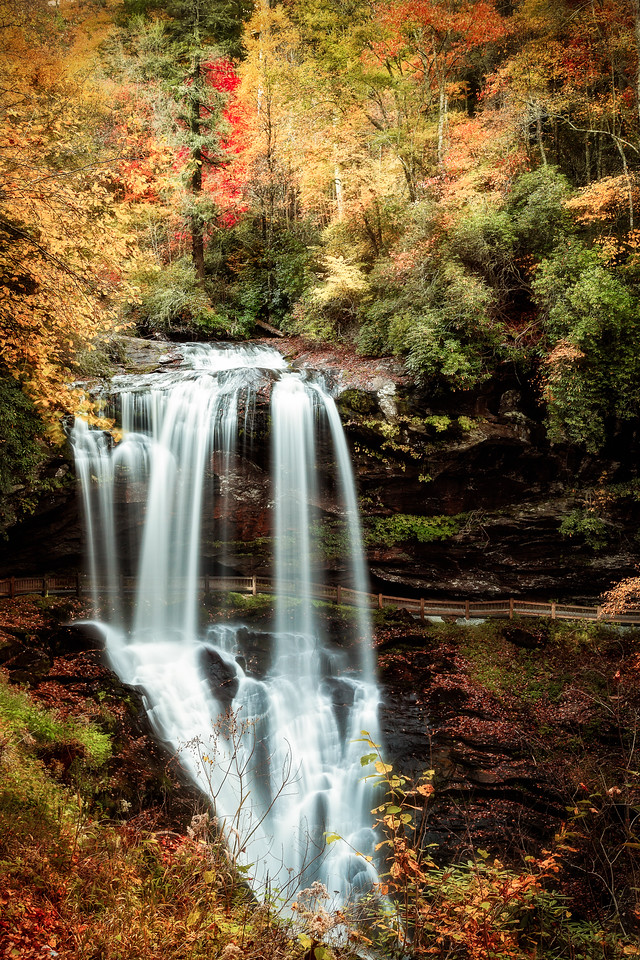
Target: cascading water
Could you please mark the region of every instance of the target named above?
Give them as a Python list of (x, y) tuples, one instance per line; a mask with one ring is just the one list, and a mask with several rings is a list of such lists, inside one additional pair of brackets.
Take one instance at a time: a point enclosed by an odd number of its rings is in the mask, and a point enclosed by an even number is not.
[[(246, 868), (258, 894), (270, 885), (290, 894), (313, 880), (322, 880), (341, 903), (369, 888), (376, 875), (369, 861), (374, 846), (370, 810), (372, 803), (360, 763), (362, 729), (376, 736), (378, 695), (373, 672), (368, 608), (357, 608), (351, 643), (339, 648), (328, 643), (313, 601), (313, 585), (318, 579), (318, 549), (313, 532), (318, 528), (319, 477), (326, 484), (316, 457), (322, 431), (331, 439), (338, 491), (345, 520), (346, 563), (354, 590), (364, 592), (366, 585), (358, 512), (349, 456), (336, 406), (321, 382), (289, 370), (281, 355), (269, 348), (181, 346), (185, 358), (179, 370), (145, 377), (115, 377), (110, 402), (123, 431), (118, 445), (78, 420), (72, 436), (85, 505), (91, 578), (97, 610), (101, 606), (108, 658), (123, 681), (142, 687), (150, 719), (158, 735), (180, 751), (184, 767), (214, 802), (216, 815), (235, 859)], [(253, 435), (257, 396), (270, 392), (273, 529), (275, 540), (276, 617), (266, 664), (252, 671), (252, 631), (235, 623), (200, 629), (198, 596), (203, 518), (216, 512), (227, 542), (234, 503), (234, 485)], [(132, 613), (128, 613), (119, 588), (125, 566), (135, 557), (136, 585)], [(346, 842), (326, 845), (325, 832), (339, 833)]]

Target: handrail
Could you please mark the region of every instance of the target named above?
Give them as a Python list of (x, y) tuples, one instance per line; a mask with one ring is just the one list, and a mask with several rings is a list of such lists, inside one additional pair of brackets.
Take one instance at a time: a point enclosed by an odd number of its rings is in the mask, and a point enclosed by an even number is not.
[[(310, 596), (328, 599), (339, 604), (356, 605), (360, 602), (381, 610), (390, 608), (405, 609), (424, 619), (428, 616), (452, 616), (465, 619), (499, 617), (543, 617), (553, 619), (579, 619), (609, 623), (640, 624), (640, 609), (635, 608), (616, 614), (605, 614), (600, 606), (588, 606), (506, 598), (484, 601), (467, 599), (438, 600), (421, 597), (406, 598), (379, 594), (362, 593), (339, 584), (335, 586), (312, 584), (309, 591)], [(79, 597), (91, 593), (89, 577), (77, 575), (13, 578), (0, 579), (0, 599), (32, 594), (55, 595), (72, 593)], [(256, 595), (260, 593), (275, 594), (278, 587), (285, 596), (300, 597), (300, 586), (295, 583), (283, 583), (266, 577), (214, 577), (206, 575), (199, 578), (198, 588), (201, 593), (232, 591)], [(135, 591), (135, 577), (121, 577), (118, 593), (130, 593)], [(106, 584), (100, 584), (97, 592), (105, 596), (111, 591)], [(182, 581), (173, 581), (177, 588)]]

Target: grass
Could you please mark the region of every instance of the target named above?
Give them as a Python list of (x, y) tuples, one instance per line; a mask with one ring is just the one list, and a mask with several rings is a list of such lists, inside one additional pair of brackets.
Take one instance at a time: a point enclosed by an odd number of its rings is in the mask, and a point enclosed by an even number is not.
[(107, 761), (111, 754), (111, 744), (109, 736), (94, 725), (85, 724), (70, 718), (61, 720), (54, 713), (43, 708), (34, 702), (25, 691), (11, 687), (5, 682), (0, 682), (0, 717), (5, 733), (21, 739), (27, 737), (32, 740), (35, 748), (55, 744), (59, 747), (63, 745), (76, 745), (80, 753), (86, 758), (86, 762), (93, 767), (99, 767)]

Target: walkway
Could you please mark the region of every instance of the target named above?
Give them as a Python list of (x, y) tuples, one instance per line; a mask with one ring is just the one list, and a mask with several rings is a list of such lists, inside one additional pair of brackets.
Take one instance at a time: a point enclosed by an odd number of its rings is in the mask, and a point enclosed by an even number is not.
[[(627, 624), (640, 624), (640, 609), (630, 609), (615, 615), (604, 614), (601, 606), (583, 606), (571, 604), (522, 600), (511, 598), (486, 601), (468, 600), (431, 600), (423, 598), (407, 598), (378, 594), (360, 594), (346, 587), (312, 585), (312, 597), (340, 604), (355, 605), (362, 601), (373, 609), (405, 609), (415, 616), (424, 619), (430, 617), (449, 617), (468, 620), (473, 619), (527, 617), (543, 617), (552, 619), (581, 620)], [(53, 595), (73, 594), (87, 597), (91, 592), (88, 578), (78, 575), (0, 579), (0, 598), (10, 598), (28, 594)], [(228, 577), (220, 578), (204, 576), (199, 578), (199, 590), (204, 595), (213, 592), (235, 592), (252, 595), (275, 593), (275, 580), (259, 577)], [(120, 594), (129, 594), (135, 591), (135, 578), (121, 578)], [(296, 597), (296, 585), (291, 584), (286, 593)], [(107, 592), (106, 587), (98, 592), (103, 594)]]

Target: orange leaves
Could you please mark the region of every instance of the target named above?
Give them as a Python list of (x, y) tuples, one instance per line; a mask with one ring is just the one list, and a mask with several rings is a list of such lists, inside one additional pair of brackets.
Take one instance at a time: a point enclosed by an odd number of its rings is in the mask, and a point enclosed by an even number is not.
[(0, 888), (0, 941), (3, 945), (3, 958), (21, 960), (40, 960), (51, 957), (64, 939), (64, 927), (55, 907), (38, 895), (39, 891), (26, 888), (15, 889), (10, 886), (11, 878), (5, 878)]
[(416, 3), (411, 0), (391, 0), (391, 2), (378, 4), (376, 8), (377, 19), (383, 31), (383, 38), (373, 45), (379, 58), (403, 61), (415, 72), (417, 78), (428, 82), (436, 77), (448, 76), (455, 65), (471, 50), (503, 40), (509, 33), (509, 21), (502, 17), (491, 0), (479, 0), (479, 2), (449, 3), (442, 0), (422, 0)]
[(602, 609), (605, 614), (616, 615), (628, 609), (638, 609), (640, 606), (640, 576), (625, 578), (604, 594)]
[(553, 368), (563, 364), (572, 364), (581, 359), (585, 356), (584, 352), (567, 340), (561, 339), (556, 344), (549, 354), (544, 358), (543, 363), (549, 367)]
[[(628, 195), (629, 189), (628, 178), (624, 176), (613, 176), (602, 178), (577, 192), (576, 195), (565, 201), (565, 206), (572, 211), (579, 223), (586, 224), (601, 222), (612, 221), (626, 211), (628, 204)], [(636, 203), (640, 198), (638, 188), (634, 183), (634, 199)]]

